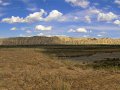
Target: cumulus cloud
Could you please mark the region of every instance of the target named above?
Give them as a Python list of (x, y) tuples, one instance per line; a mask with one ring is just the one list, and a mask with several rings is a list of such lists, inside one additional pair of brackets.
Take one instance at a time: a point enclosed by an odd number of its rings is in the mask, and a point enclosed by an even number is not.
[(39, 34), (36, 35), (38, 36), (44, 36), (44, 34), (43, 33), (39, 33)]
[(48, 26), (38, 25), (35, 27), (36, 28), (34, 29), (39, 31), (40, 30), (44, 31), (48, 30), (52, 30), (52, 26)]
[(87, 0), (64, 0), (67, 2), (75, 6), (78, 6), (83, 8), (87, 8), (88, 7), (90, 2)]
[(33, 32), (31, 30), (27, 30), (26, 33), (30, 33), (29, 34)]
[(83, 35), (84, 39), (85, 38), (89, 37), (89, 35)]
[(87, 29), (85, 28), (76, 28), (78, 29), (73, 30), (75, 29), (71, 29), (67, 32), (74, 32), (83, 33), (87, 33)]
[(10, 30), (14, 31), (18, 29), (15, 27), (11, 28)]
[(18, 35), (21, 37), (25, 37), (25, 35), (23, 34)]
[(68, 30), (68, 32), (75, 32), (77, 31), (73, 29), (69, 29), (71, 30)]
[(36, 7), (28, 7), (27, 10), (33, 12), (38, 10), (38, 8)]
[(104, 35), (99, 34), (96, 36), (101, 37)]
[(120, 30), (120, 28), (118, 26), (112, 25), (95, 25), (91, 26), (85, 26), (83, 27), (89, 30), (99, 30), (102, 31), (100, 30), (104, 31), (115, 30)]
[(103, 31), (104, 32), (99, 32), (97, 35), (97, 37), (104, 37), (108, 36), (108, 33)]
[(25, 18), (25, 22), (29, 22), (42, 21), (43, 19), (43, 15), (47, 13), (42, 9), (38, 12), (36, 12), (32, 14), (30, 14)]
[(44, 17), (47, 13), (47, 12), (42, 9), (38, 12), (37, 12), (30, 14), (24, 18), (22, 17), (16, 16), (18, 17), (13, 16), (10, 18), (3, 18), (1, 21), (3, 22), (12, 24), (13, 23), (28, 23), (40, 21), (47, 21), (58, 20), (59, 22), (60, 16), (61, 18), (63, 14), (57, 10), (52, 10), (49, 14), (48, 16)]
[(88, 13), (93, 14), (99, 14), (101, 11), (95, 8), (89, 8), (88, 11)]
[[(57, 10), (53, 10), (47, 14), (47, 13), (46, 11), (42, 9), (38, 12), (33, 12), (35, 13), (30, 14), (27, 16), (23, 18), (23, 17), (16, 16), (18, 17), (13, 16), (9, 18), (3, 18), (1, 21), (1, 22), (10, 23), (10, 24), (15, 23), (27, 23), (40, 22), (38, 21), (45, 22), (52, 21), (67, 22), (80, 22), (78, 21), (87, 22), (89, 23), (93, 20), (91, 19), (95, 19), (97, 16), (97, 15), (101, 13), (101, 11), (95, 8), (91, 8), (84, 10), (80, 11), (76, 11), (68, 13), (69, 14), (64, 14)], [(100, 19), (101, 19), (101, 18), (99, 15)]]
[(84, 28), (79, 28), (75, 31), (78, 32), (88, 33), (86, 32), (88, 31)]
[(96, 21), (105, 21), (109, 22), (114, 20), (118, 18), (118, 15), (115, 14), (111, 12), (105, 13), (100, 10), (99, 10), (95, 8), (88, 8), (90, 9), (86, 9), (81, 11), (77, 11), (71, 12), (67, 14), (64, 14), (57, 10), (53, 10), (47, 14), (47, 12), (46, 11), (42, 9), (38, 12), (33, 12), (35, 13), (30, 14), (27, 16), (23, 18), (23, 17), (16, 16), (18, 17), (13, 16), (9, 18), (3, 18), (1, 21), (1, 22), (10, 23), (10, 24), (15, 23), (27, 23), (40, 22), (38, 21), (45, 22), (55, 21), (64, 22), (86, 22), (91, 23), (91, 21), (95, 22)]
[(0, 0), (0, 5), (5, 6), (11, 5), (9, 4), (11, 3), (4, 1), (6, 0)]
[(98, 15), (98, 19), (97, 17), (98, 21), (111, 21), (118, 18), (119, 17), (115, 14), (111, 12), (107, 13), (99, 13)]
[(49, 14), (45, 19), (45, 21), (46, 21), (59, 20), (59, 18), (61, 18), (63, 14), (57, 10), (52, 10)]
[(47, 13), (42, 9), (38, 12), (36, 12), (32, 14), (29, 14), (27, 17), (23, 18), (24, 17), (20, 18), (18, 15), (17, 17), (13, 16), (10, 18), (6, 18), (2, 19), (2, 22), (11, 23), (26, 23), (27, 22), (28, 23), (38, 21), (42, 21), (43, 20), (43, 16), (42, 18), (43, 14)]
[(120, 5), (120, 0), (115, 0), (115, 3), (119, 5)]
[(91, 19), (90, 16), (85, 16), (85, 18), (86, 22), (91, 23)]
[(120, 25), (120, 20), (116, 20), (115, 19), (114, 24), (119, 25)]
[(3, 17), (2, 22), (11, 23), (21, 23), (25, 22), (24, 18), (20, 18), (19, 16), (15, 17), (15, 16), (10, 17), (12, 18), (4, 18)]
[(34, 0), (33, 1), (29, 0), (19, 0), (21, 1), (25, 4), (27, 8), (25, 9), (32, 12), (34, 11), (38, 11), (39, 10), (38, 7), (37, 7), (35, 2), (34, 1)]
[[(59, 17), (59, 21), (64, 22), (89, 22), (89, 24), (92, 20), (93, 22), (93, 18), (95, 22), (95, 18), (96, 19), (98, 14), (103, 11), (100, 10), (95, 8), (89, 8), (87, 9), (80, 11), (74, 11), (67, 14), (64, 14), (60, 19)], [(84, 17), (84, 18), (83, 19), (83, 17)]]
[(28, 27), (21, 27), (20, 30), (27, 31), (25, 30), (30, 30), (32, 28)]

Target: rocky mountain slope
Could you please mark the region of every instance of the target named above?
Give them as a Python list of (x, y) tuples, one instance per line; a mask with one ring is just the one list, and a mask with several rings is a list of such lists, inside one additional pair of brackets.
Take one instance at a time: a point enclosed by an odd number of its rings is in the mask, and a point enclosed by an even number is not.
[(73, 44), (77, 45), (82, 44), (120, 44), (120, 39), (103, 38), (98, 38), (100, 39), (96, 38), (79, 38), (65, 37), (59, 37), (55, 36), (53, 37), (39, 36), (36, 36), (32, 37), (22, 37), (10, 38), (0, 39), (0, 45), (32, 45), (47, 44), (47, 45), (51, 44), (49, 45), (54, 44)]

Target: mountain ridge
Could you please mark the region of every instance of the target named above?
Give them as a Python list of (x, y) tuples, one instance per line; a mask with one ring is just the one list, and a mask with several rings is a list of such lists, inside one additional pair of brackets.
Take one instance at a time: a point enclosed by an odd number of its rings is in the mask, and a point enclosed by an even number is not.
[(115, 44), (119, 45), (120, 43), (120, 39), (105, 38), (74, 38), (72, 37), (58, 36), (49, 37), (45, 36), (34, 36), (32, 37), (20, 37), (6, 38), (1, 38), (0, 41), (0, 45), (39, 45), (44, 44), (48, 45), (57, 44), (71, 44), (75, 45), (86, 44)]

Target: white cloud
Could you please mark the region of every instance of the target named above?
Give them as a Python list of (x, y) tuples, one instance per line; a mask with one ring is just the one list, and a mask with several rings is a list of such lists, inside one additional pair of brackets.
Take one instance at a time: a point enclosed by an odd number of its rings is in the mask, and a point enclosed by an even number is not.
[(52, 10), (49, 14), (45, 19), (45, 21), (46, 21), (59, 20), (59, 18), (61, 18), (63, 14), (57, 10)]
[(86, 22), (91, 23), (91, 19), (90, 16), (85, 16), (85, 18)]
[(98, 21), (108, 21), (108, 22), (118, 18), (119, 17), (115, 14), (111, 12), (107, 13), (99, 13), (98, 15), (98, 19), (97, 17)]
[(96, 6), (98, 6), (100, 4), (98, 3), (92, 3)]
[(32, 12), (35, 11), (39, 10), (34, 1), (28, 0), (19, 0), (22, 1), (24, 3), (27, 8), (26, 7), (27, 10)]
[(11, 4), (9, 3), (5, 2), (7, 3), (2, 3), (3, 6), (7, 6)]
[(18, 29), (15, 27), (11, 28), (10, 30), (14, 31)]
[(115, 0), (115, 3), (119, 5), (120, 5), (120, 0)]
[(4, 16), (4, 13), (0, 11), (0, 17)]
[(114, 24), (119, 25), (120, 25), (120, 20), (116, 20), (115, 19)]
[(110, 25), (95, 25), (93, 26), (84, 26), (86, 29), (91, 30), (98, 30), (102, 31), (113, 30), (120, 30), (120, 28), (118, 26)]
[(100, 33), (96, 35), (99, 37), (103, 37), (107, 36), (108, 33), (103, 31), (104, 32), (98, 32)]
[(11, 23), (22, 23), (26, 21), (24, 19), (19, 17), (20, 16), (15, 17), (13, 16), (10, 18), (6, 18), (2, 19), (2, 22)]
[(32, 37), (33, 35), (21, 34), (19, 34), (19, 37)]
[(84, 39), (85, 38), (89, 37), (89, 35), (83, 35)]
[(77, 32), (81, 32), (86, 33), (88, 31), (84, 28), (79, 28), (75, 31)]
[[(64, 22), (87, 22), (85, 21), (89, 22), (93, 20), (91, 19), (94, 19), (95, 22), (95, 20), (97, 17), (97, 16), (101, 11), (95, 8), (90, 8), (88, 9), (87, 9), (79, 11), (74, 11), (64, 15), (59, 19), (59, 21)], [(85, 18), (83, 18), (84, 16)], [(86, 16), (87, 17), (85, 17), (85, 16)], [(87, 20), (86, 21), (86, 19), (87, 19)]]
[(54, 20), (59, 21), (60, 17), (61, 18), (63, 14), (57, 10), (53, 10), (50, 12), (48, 16), (44, 17), (47, 13), (48, 12), (46, 12), (42, 9), (38, 12), (37, 12), (30, 14), (24, 18), (22, 17), (16, 16), (18, 17), (13, 16), (10, 18), (4, 18), (0, 21), (3, 22), (12, 24), (13, 23), (30, 23), (40, 21), (50, 21)]
[(99, 34), (96, 36), (101, 37), (104, 35)]
[(38, 10), (38, 8), (34, 7), (28, 7), (27, 10), (33, 12)]
[(0, 4), (3, 3), (3, 2), (4, 1), (0, 0)]
[(20, 30), (26, 31), (27, 30), (32, 29), (29, 27), (21, 27)]
[(88, 7), (90, 2), (87, 0), (64, 0), (67, 2), (75, 6), (78, 6), (83, 8), (87, 8)]
[(26, 33), (32, 33), (32, 31), (31, 30), (27, 30)]
[(6, 0), (0, 0), (0, 5), (5, 6), (11, 5), (9, 4), (11, 3), (4, 1)]
[(43, 16), (46, 12), (42, 9), (38, 12), (36, 12), (28, 15), (27, 17), (23, 18), (24, 17), (20, 18), (18, 15), (17, 17), (13, 16), (10, 18), (4, 18), (3, 17), (2, 22), (11, 23), (9, 24), (14, 23), (29, 23), (38, 21), (42, 21), (43, 20)]
[(24, 19), (19, 17), (20, 16), (15, 17), (13, 16), (10, 18), (6, 18), (2, 19), (2, 22), (11, 23), (22, 23), (26, 21)]
[(21, 37), (25, 37), (26, 36), (22, 34), (18, 35)]
[(53, 34), (51, 35), (45, 35), (43, 36), (50, 37), (55, 37), (53, 36), (62, 37), (70, 37), (66, 35), (65, 35)]
[(76, 28), (78, 29), (73, 30), (75, 29), (71, 29), (67, 32), (74, 32), (83, 33), (87, 33), (87, 29), (83, 28)]
[(107, 34), (107, 32), (103, 32), (105, 31), (101, 32), (100, 33), (104, 35), (105, 34)]
[(47, 13), (42, 9), (38, 12), (36, 12), (32, 14), (30, 14), (25, 18), (25, 22), (29, 22), (42, 21), (43, 19), (43, 15)]
[(101, 11), (95, 8), (89, 8), (88, 11), (88, 13), (93, 14), (99, 14)]
[(44, 31), (48, 30), (52, 30), (52, 26), (48, 26), (38, 25), (35, 27), (35, 30), (40, 30)]
[(71, 29), (69, 30), (67, 31), (69, 32), (77, 32), (75, 30)]
[[(76, 11), (63, 15), (63, 13), (61, 13), (61, 12), (57, 10), (52, 10), (47, 16), (47, 12), (46, 11), (42, 9), (38, 12), (33, 12), (35, 13), (30, 14), (27, 16), (23, 18), (24, 17), (22, 17), (16, 16), (18, 17), (13, 16), (9, 18), (3, 18), (1, 21), (3, 22), (12, 24), (13, 23), (27, 23), (40, 22), (38, 21), (45, 22), (52, 21), (67, 22), (80, 22), (78, 21), (86, 22), (86, 21), (90, 23), (92, 19), (96, 18), (98, 13), (102, 12), (101, 11), (95, 8), (91, 8), (84, 10), (80, 11)], [(84, 17), (86, 18), (83, 18)]]
[(36, 35), (38, 36), (44, 36), (44, 34), (43, 33), (39, 33), (39, 34)]

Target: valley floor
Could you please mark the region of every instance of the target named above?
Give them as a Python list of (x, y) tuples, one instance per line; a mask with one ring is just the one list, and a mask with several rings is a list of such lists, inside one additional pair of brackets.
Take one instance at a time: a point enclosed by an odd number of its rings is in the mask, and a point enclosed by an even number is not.
[(0, 51), (0, 90), (120, 90), (120, 70), (116, 69), (107, 70), (103, 69), (94, 69), (90, 67), (85, 67), (82, 64), (75, 61), (61, 60), (55, 60), (58, 59), (54, 57), (52, 58), (44, 53), (37, 51), (42, 51), (42, 49), (32, 48), (1, 48)]

